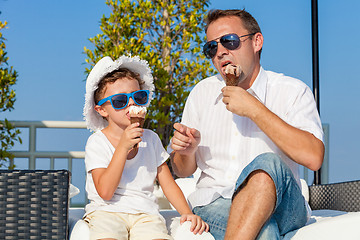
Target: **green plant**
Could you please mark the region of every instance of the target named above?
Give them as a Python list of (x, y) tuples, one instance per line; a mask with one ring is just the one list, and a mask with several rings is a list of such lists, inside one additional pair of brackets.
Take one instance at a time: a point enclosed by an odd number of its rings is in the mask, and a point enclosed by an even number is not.
[[(7, 62), (8, 60), (7, 54), (5, 50), (6, 49), (5, 40), (3, 37), (1, 30), (5, 28), (7, 24), (6, 20), (4, 23), (0, 21), (0, 91), (1, 95), (0, 102), (0, 112), (10, 111), (14, 108), (15, 96), (16, 96), (15, 92), (11, 87), (16, 83), (18, 74), (13, 68), (12, 66), (9, 67)], [(12, 165), (10, 160), (14, 157), (9, 151), (14, 145), (15, 141), (22, 142), (20, 136), (19, 138), (20, 131), (17, 129), (5, 118), (4, 120), (0, 120), (0, 138), (1, 142), (0, 155), (0, 167), (5, 166), (7, 163), (9, 168), (13, 168), (15, 166)]]

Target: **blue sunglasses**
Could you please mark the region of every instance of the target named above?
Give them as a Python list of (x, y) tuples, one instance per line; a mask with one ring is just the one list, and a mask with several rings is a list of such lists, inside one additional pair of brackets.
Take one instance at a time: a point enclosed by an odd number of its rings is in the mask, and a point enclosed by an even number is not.
[(103, 105), (105, 102), (110, 101), (113, 108), (117, 110), (119, 110), (125, 108), (128, 104), (130, 96), (136, 104), (140, 106), (147, 104), (149, 100), (149, 94), (150, 94), (149, 90), (139, 90), (131, 93), (121, 93), (113, 95), (110, 96), (101, 100), (96, 104), (100, 106)]

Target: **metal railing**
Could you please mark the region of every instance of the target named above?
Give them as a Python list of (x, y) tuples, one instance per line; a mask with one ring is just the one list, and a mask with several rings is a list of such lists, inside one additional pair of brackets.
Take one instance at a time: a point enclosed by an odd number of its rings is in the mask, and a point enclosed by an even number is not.
[[(14, 164), (14, 159), (18, 158), (23, 158), (28, 159), (28, 169), (32, 170), (36, 168), (36, 159), (43, 158), (50, 159), (50, 170), (55, 169), (55, 159), (62, 159), (67, 160), (67, 168), (71, 173), (73, 169), (73, 159), (85, 159), (85, 151), (38, 151), (36, 145), (37, 133), (37, 129), (41, 128), (64, 129), (86, 129), (86, 125), (84, 121), (10, 121), (16, 128), (29, 128), (29, 143), (28, 150), (22, 151), (11, 151), (12, 155), (13, 153), (15, 158), (11, 160), (10, 164)], [(73, 206), (81, 206), (85, 205), (87, 200), (86, 197), (85, 190), (81, 188), (80, 194), (84, 194), (85, 198), (85, 202), (82, 204), (70, 204)]]
[(29, 128), (29, 151), (12, 151), (16, 159), (17, 158), (29, 158), (29, 170), (35, 169), (35, 162), (36, 158), (50, 158), (50, 169), (54, 169), (54, 158), (64, 158), (68, 159), (68, 170), (72, 171), (72, 158), (85, 158), (85, 151), (36, 151), (36, 128), (56, 128), (79, 129), (86, 129), (86, 124), (82, 121), (10, 121), (14, 126), (18, 128)]
[[(29, 169), (36, 169), (36, 158), (46, 158), (50, 159), (50, 169), (54, 169), (55, 163), (54, 165), (55, 159), (67, 159), (68, 170), (72, 172), (73, 159), (82, 159), (86, 156), (84, 151), (37, 151), (36, 146), (36, 140), (37, 136), (36, 131), (38, 128), (77, 129), (86, 129), (86, 124), (82, 121), (11, 121), (14, 126), (18, 128), (29, 128), (29, 144), (28, 151), (10, 151), (14, 154), (15, 158), (27, 158), (29, 162)], [(329, 183), (329, 124), (323, 124), (324, 133), (325, 153), (324, 162), (322, 166), (321, 171), (322, 183)], [(309, 170), (304, 167), (304, 178), (310, 185), (309, 178)], [(81, 188), (81, 194), (85, 194), (85, 190)], [(12, 164), (15, 162), (11, 162)]]

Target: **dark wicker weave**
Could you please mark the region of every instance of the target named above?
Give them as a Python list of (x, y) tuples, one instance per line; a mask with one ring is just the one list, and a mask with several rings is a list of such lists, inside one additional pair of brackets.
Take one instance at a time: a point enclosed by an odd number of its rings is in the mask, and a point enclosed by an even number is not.
[(70, 173), (66, 170), (0, 170), (0, 239), (28, 240), (33, 239), (45, 240), (54, 239), (65, 240), (68, 236), (68, 194), (70, 179)]
[(330, 184), (316, 185), (309, 186), (309, 205), (313, 210), (324, 209), (338, 210), (340, 211), (355, 212), (360, 211), (360, 181), (349, 181), (351, 182), (346, 182)]

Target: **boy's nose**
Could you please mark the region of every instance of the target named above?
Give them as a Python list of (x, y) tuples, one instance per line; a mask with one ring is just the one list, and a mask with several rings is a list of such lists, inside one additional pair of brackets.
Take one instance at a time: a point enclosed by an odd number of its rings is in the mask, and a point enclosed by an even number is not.
[(129, 106), (136, 105), (132, 97), (129, 97), (129, 103), (128, 104)]

